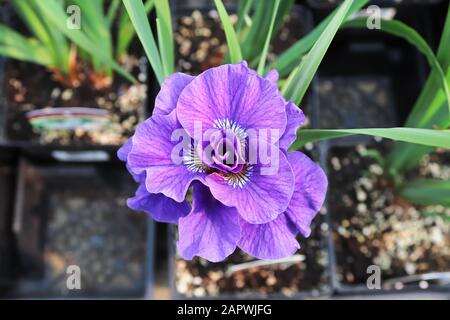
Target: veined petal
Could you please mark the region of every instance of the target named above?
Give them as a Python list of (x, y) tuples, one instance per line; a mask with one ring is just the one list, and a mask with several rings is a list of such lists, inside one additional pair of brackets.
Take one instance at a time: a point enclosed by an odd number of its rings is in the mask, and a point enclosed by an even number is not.
[(182, 129), (176, 118), (176, 112), (174, 111), (170, 114), (165, 116), (161, 115), (156, 115), (147, 120), (138, 127), (133, 138), (133, 143), (131, 151), (128, 156), (128, 164), (132, 172), (136, 174), (146, 173), (146, 177), (145, 182), (147, 190), (151, 193), (161, 193), (181, 203), (185, 199), (186, 193), (192, 181), (197, 180), (203, 180), (204, 174), (199, 172), (193, 172), (181, 161), (178, 163), (173, 160), (172, 155), (175, 147), (181, 143), (180, 141), (172, 141), (172, 133), (178, 129)]
[(142, 211), (150, 215), (154, 219), (159, 222), (172, 223), (178, 223), (178, 219), (187, 215), (191, 209), (189, 204), (185, 201), (179, 203), (161, 194), (153, 194), (148, 192), (144, 184), (141, 184), (137, 190), (135, 196), (127, 200), (127, 205), (132, 209), (138, 211)]
[(275, 84), (278, 82), (279, 78), (279, 74), (277, 70), (276, 69), (272, 69), (266, 74), (265, 79)]
[(178, 99), (180, 95), (183, 90), (195, 77), (185, 74), (181, 73), (174, 73), (165, 79), (157, 96), (155, 102), (155, 107), (153, 111), (153, 115), (167, 115), (171, 113), (176, 107)]
[(300, 247), (300, 246), (296, 239), (296, 232), (295, 228), (285, 214), (280, 214), (276, 219), (265, 224), (251, 224), (241, 219), (241, 238), (237, 246), (250, 255), (260, 259), (268, 260), (284, 258), (293, 255)]
[(308, 237), (311, 232), (310, 226), (311, 222), (322, 206), (326, 195), (328, 182), (325, 174), (321, 168), (303, 153), (297, 151), (288, 153), (288, 159), (294, 172), (295, 178), (295, 187), (293, 195), (286, 212), (289, 219), (293, 222), (297, 229), (303, 236)]
[(286, 129), (279, 142), (280, 148), (284, 150), (288, 150), (288, 149), (296, 139), (297, 135), (297, 130), (301, 127), (304, 122), (305, 118), (303, 111), (292, 102), (287, 102), (286, 107), (287, 120), (287, 124)]
[(178, 249), (182, 257), (187, 260), (191, 260), (195, 256), (199, 256), (213, 262), (222, 261), (234, 251), (239, 240), (240, 236), (239, 216), (235, 208), (227, 207), (222, 204), (213, 198), (207, 187), (200, 184), (195, 184), (193, 191), (193, 208), (189, 215), (179, 219), (179, 234)]
[(236, 130), (262, 129), (278, 131), (278, 139), (284, 133), (287, 121), (284, 100), (276, 85), (258, 75), (252, 70), (247, 67), (245, 63), (229, 64), (210, 69), (197, 76), (182, 92), (178, 100), (177, 109), (177, 115), (180, 122), (190, 135), (194, 138), (194, 126), (201, 124), (203, 133), (212, 128), (237, 128)]
[[(293, 194), (294, 184), (294, 176), (291, 167), (284, 154), (277, 148), (278, 158), (275, 162), (265, 165), (261, 164), (250, 165), (239, 177), (231, 176), (225, 176), (215, 173), (211, 174), (206, 177), (206, 182), (210, 189), (213, 196), (225, 205), (229, 206), (236, 207), (241, 217), (248, 222), (256, 224), (266, 223), (273, 220), (280, 214), (285, 211)], [(273, 165), (270, 174), (266, 171), (271, 168), (270, 164)]]

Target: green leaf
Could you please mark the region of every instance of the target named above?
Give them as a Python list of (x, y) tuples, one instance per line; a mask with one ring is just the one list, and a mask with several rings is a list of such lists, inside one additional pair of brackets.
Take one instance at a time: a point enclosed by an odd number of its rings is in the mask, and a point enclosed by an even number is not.
[(339, 28), (350, 10), (353, 0), (345, 0), (339, 8), (335, 15), (325, 29), (304, 59), (300, 63), (299, 68), (297, 69), (290, 75), (286, 84), (283, 88), (282, 92), (285, 98), (297, 104), (301, 102), (326, 52)]
[(107, 17), (108, 25), (111, 27), (117, 14), (120, 4), (120, 0), (112, 0), (109, 6), (107, 13)]
[(244, 25), (245, 21), (248, 16), (248, 14), (254, 2), (254, 0), (241, 0), (240, 2), (239, 0), (238, 20), (236, 31), (239, 35)]
[(413, 203), (421, 205), (435, 205), (450, 206), (450, 181), (446, 180), (430, 179), (420, 179), (402, 184), (399, 190), (400, 194), (407, 199)]
[(80, 30), (74, 30), (68, 29), (66, 25), (67, 17), (64, 11), (57, 1), (51, 0), (37, 1), (36, 3), (45, 18), (52, 22), (59, 30), (78, 46), (92, 55), (97, 57), (104, 63), (111, 66), (120, 74), (129, 80), (135, 83), (137, 82), (131, 74), (126, 71), (107, 55)]
[(297, 133), (297, 138), (290, 149), (294, 151), (307, 143), (355, 135), (366, 135), (385, 138), (393, 140), (418, 144), (435, 147), (450, 149), (450, 130), (435, 130), (429, 129), (407, 128), (398, 127), (396, 128), (378, 128), (356, 129), (300, 129)]
[(67, 40), (55, 37), (54, 26), (49, 24), (42, 16), (36, 6), (35, 1), (19, 0), (14, 0), (12, 3), (16, 11), (27, 26), (29, 30), (33, 33), (43, 46), (45, 46), (52, 60), (52, 66), (60, 70), (67, 75), (68, 69), (68, 60), (69, 50)]
[[(120, 60), (127, 51), (132, 41), (136, 35), (133, 25), (130, 20), (125, 9), (121, 15), (119, 21), (117, 42), (116, 47), (116, 51), (115, 55), (117, 60)], [(154, 7), (155, 0), (147, 0), (144, 4), (145, 12), (147, 16), (150, 13)]]
[[(339, 6), (325, 19), (304, 37), (295, 43), (278, 57), (270, 67), (277, 69), (281, 77), (287, 76), (300, 62), (303, 56), (309, 51), (330, 22), (336, 15), (339, 9)], [(369, 0), (355, 0), (348, 12), (345, 18), (347, 19), (360, 9), (367, 4)]]
[[(103, 12), (104, 1), (98, 1), (72, 0), (74, 4), (78, 5), (80, 7), (81, 17), (81, 32), (89, 39), (91, 43), (95, 43), (98, 48), (109, 60), (113, 60), (113, 46), (111, 33), (108, 18)], [(112, 77), (112, 67), (109, 63), (104, 63), (103, 59), (97, 55), (88, 55), (87, 58), (90, 58), (95, 71), (99, 73), (103, 72), (108, 76)]]
[(223, 3), (221, 0), (214, 0), (217, 9), (224, 28), (226, 38), (230, 57), (232, 63), (237, 63), (242, 61), (242, 54), (239, 42), (235, 31), (231, 23), (230, 19)]
[(275, 3), (274, 10), (272, 13), (272, 15), (269, 29), (261, 56), (260, 55), (260, 60), (258, 65), (257, 72), (262, 76), (264, 76), (264, 73), (265, 63), (269, 49), (270, 42), (272, 38), (272, 34), (274, 26), (276, 16), (278, 12), (278, 9), (280, 4), (280, 0), (275, 0)]
[(8, 56), (8, 57), (20, 60), (34, 63), (49, 67), (55, 67), (50, 53), (47, 48), (40, 43), (33, 39), (29, 39), (9, 28), (2, 25), (0, 25), (0, 55)]
[(158, 49), (149, 23), (146, 15), (144, 6), (141, 0), (122, 0), (125, 6), (138, 36), (143, 46), (147, 56), (154, 71), (157, 79), (161, 85), (164, 80), (164, 72)]
[(49, 54), (45, 48), (36, 46), (37, 47), (31, 47), (25, 51), (24, 51), (22, 47), (14, 46), (5, 46), (0, 43), (0, 55), (6, 56), (15, 59), (23, 61), (30, 62), (48, 67), (52, 66), (52, 62), (49, 58)]
[[(449, 119), (450, 117), (450, 91), (448, 87), (445, 75), (438, 60), (431, 49), (421, 35), (413, 29), (402, 22), (397, 20), (383, 20), (381, 22), (381, 30), (392, 35), (402, 38), (418, 49), (421, 53), (425, 55), (430, 66), (439, 76), (440, 84), (445, 93), (449, 111)], [(358, 19), (353, 19), (345, 23), (344, 27), (355, 28), (367, 28), (367, 18), (356, 18)]]
[[(439, 77), (436, 71), (433, 69), (424, 86), (421, 93), (407, 119), (405, 126), (410, 127), (430, 128), (435, 127), (444, 129), (450, 127), (450, 122), (447, 113), (445, 101), (445, 94), (441, 89)], [(396, 143), (388, 158), (389, 167), (392, 172), (401, 172), (412, 167), (426, 154), (433, 150), (432, 148), (404, 143)], [(447, 15), (437, 54), (437, 58), (440, 63), (443, 70), (447, 72), (446, 77), (447, 84), (450, 84), (450, 40), (450, 9), (450, 4), (447, 10)]]
[(173, 37), (172, 22), (169, 4), (168, 0), (159, 0), (155, 2), (157, 17), (157, 28), (158, 40), (160, 53), (160, 57), (163, 66), (165, 77), (170, 75), (175, 71), (174, 44)]
[(271, 1), (257, 1), (256, 4), (255, 12), (252, 16), (251, 20), (252, 22), (250, 27), (247, 31), (241, 43), (241, 47), (243, 56), (243, 59), (249, 62), (250, 66), (255, 67), (259, 60), (258, 58), (263, 50), (269, 30), (271, 29), (271, 18), (274, 11), (277, 11), (273, 28), (272, 36), (270, 42), (278, 32), (284, 22), (284, 18), (290, 11), (294, 2), (293, 0), (282, 0), (279, 5), (279, 9), (275, 10), (275, 1)]

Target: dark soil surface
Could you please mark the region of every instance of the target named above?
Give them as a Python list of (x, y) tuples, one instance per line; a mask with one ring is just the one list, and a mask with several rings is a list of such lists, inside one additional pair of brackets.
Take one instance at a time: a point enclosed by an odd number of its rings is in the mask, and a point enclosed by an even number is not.
[[(24, 231), (22, 243), (29, 247), (22, 247), (22, 252), (34, 254), (22, 255), (22, 265), (28, 266), (26, 281), (22, 283), (20, 295), (67, 296), (75, 295), (86, 296), (142, 296), (145, 287), (147, 218), (145, 214), (130, 211), (126, 205), (126, 200), (135, 188), (134, 182), (129, 179), (128, 174), (117, 169), (112, 173), (113, 168), (97, 169), (91, 166), (63, 167), (53, 167), (47, 170), (41, 167), (26, 165), (24, 197), (28, 200), (23, 209)], [(66, 270), (69, 265), (75, 265), (80, 268), (82, 289), (73, 291), (67, 290), (66, 283), (67, 279)], [(40, 225), (36, 238), (38, 244), (33, 251), (30, 237)], [(40, 263), (27, 261), (26, 259), (40, 260)], [(29, 266), (34, 266), (34, 270), (30, 270)]]
[(176, 272), (176, 290), (179, 295), (190, 297), (210, 297), (223, 295), (228, 296), (241, 297), (292, 297), (303, 293), (312, 296), (328, 291), (328, 274), (326, 268), (328, 261), (325, 239), (328, 231), (328, 225), (323, 222), (323, 215), (318, 215), (313, 224), (313, 232), (309, 239), (298, 238), (301, 248), (296, 255), (274, 263), (267, 261), (256, 260), (239, 249), (223, 262), (217, 263), (212, 263), (197, 257), (189, 262), (178, 257), (175, 264)]
[[(385, 176), (383, 167), (371, 158), (361, 156), (365, 151), (364, 147), (360, 146), (356, 148), (333, 148), (328, 156), (330, 186), (328, 195), (336, 252), (338, 277), (340, 282), (347, 285), (358, 284), (365, 284), (367, 279), (367, 266), (376, 265), (380, 267), (383, 280), (405, 276), (433, 272), (450, 271), (450, 210), (440, 206), (415, 206), (398, 195), (389, 179)], [(450, 152), (438, 152), (424, 158), (417, 169), (407, 173), (408, 179), (433, 177), (439, 179), (450, 179)], [(420, 286), (426, 288), (429, 284), (421, 281)], [(381, 154), (387, 149), (382, 147)]]
[[(13, 140), (30, 141), (41, 144), (80, 145), (118, 145), (122, 143), (133, 133), (136, 126), (145, 115), (146, 85), (142, 84), (132, 85), (117, 74), (112, 85), (107, 89), (96, 91), (89, 85), (82, 85), (77, 88), (67, 88), (52, 80), (52, 75), (42, 67), (9, 59), (5, 67), (5, 86), (4, 90), (7, 101), (6, 118), (7, 125), (6, 132), (7, 138)], [(27, 112), (48, 107), (56, 108), (61, 107), (78, 107), (99, 108), (107, 110), (109, 115), (109, 120), (107, 124), (95, 130), (89, 130), (78, 128), (71, 130), (39, 130), (33, 129), (26, 116)], [(127, 68), (140, 79), (142, 78), (142, 60), (130, 57), (126, 61)]]
[[(177, 27), (175, 31), (176, 55), (176, 59), (179, 71), (195, 75), (209, 68), (217, 66), (222, 63), (227, 51), (226, 41), (223, 29), (220, 20), (216, 11), (203, 12), (196, 10), (191, 13), (180, 17), (177, 21)], [(272, 43), (269, 53), (268, 58), (269, 63), (279, 54), (283, 52), (307, 33), (307, 25), (304, 17), (300, 12), (293, 10), (291, 14), (287, 17), (285, 23)], [(234, 21), (238, 18), (234, 15), (230, 15)]]
[(363, 77), (353, 76), (345, 77), (324, 77), (319, 78), (318, 87), (318, 92), (321, 108), (320, 107), (319, 128), (360, 128), (391, 127), (396, 125), (395, 119), (391, 81), (388, 77), (378, 76)]

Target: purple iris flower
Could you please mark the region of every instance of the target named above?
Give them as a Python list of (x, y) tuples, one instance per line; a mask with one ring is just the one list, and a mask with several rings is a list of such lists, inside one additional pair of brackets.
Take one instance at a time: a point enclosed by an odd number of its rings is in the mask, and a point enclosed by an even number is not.
[[(207, 70), (197, 77), (176, 73), (166, 79), (156, 99), (153, 115), (138, 127), (135, 133), (118, 152), (119, 158), (127, 163), (127, 168), (139, 184), (136, 195), (127, 201), (130, 208), (146, 212), (159, 222), (178, 223), (179, 229), (178, 250), (182, 257), (189, 260), (196, 256), (215, 262), (223, 260), (238, 247), (250, 255), (262, 259), (277, 259), (294, 254), (300, 247), (295, 237), (300, 233), (307, 238), (311, 233), (310, 224), (322, 205), (326, 194), (327, 179), (321, 168), (300, 151), (288, 152), (288, 148), (296, 138), (296, 132), (304, 121), (303, 112), (291, 102), (286, 102), (277, 88), (278, 73), (272, 70), (264, 79), (243, 62), (238, 64), (229, 64)], [(276, 158), (276, 172), (268, 174), (273, 164), (258, 158), (251, 159), (250, 154), (257, 154), (263, 140), (271, 160)], [(189, 138), (182, 147), (174, 132), (182, 133)], [(249, 133), (276, 132), (273, 136), (262, 135), (255, 137)], [(186, 200), (188, 190), (192, 190), (192, 203)], [(181, 161), (174, 161), (174, 155), (180, 156)], [(210, 139), (199, 140), (199, 135)]]

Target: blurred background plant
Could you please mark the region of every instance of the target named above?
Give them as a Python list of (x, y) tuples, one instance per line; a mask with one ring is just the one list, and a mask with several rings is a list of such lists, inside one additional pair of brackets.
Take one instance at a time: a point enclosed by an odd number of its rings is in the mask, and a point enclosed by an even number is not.
[[(135, 34), (131, 23), (119, 0), (97, 0), (89, 1), (77, 0), (69, 2), (58, 0), (39, 1), (35, 0), (12, 0), (11, 2), (15, 11), (26, 26), (31, 35), (24, 34), (5, 25), (0, 25), (0, 54), (12, 58), (45, 66), (52, 72), (54, 79), (67, 87), (79, 87), (82, 81), (86, 81), (95, 88), (99, 90), (110, 86), (113, 80), (113, 70), (131, 81), (137, 81), (120, 64), (127, 53)], [(68, 5), (76, 5), (80, 10), (79, 12), (66, 12), (74, 15), (81, 14), (82, 18), (78, 19), (81, 27), (68, 29), (66, 23), (68, 19), (65, 9)], [(150, 0), (145, 3), (144, 12), (148, 13), (154, 8), (154, 0)]]
[[(420, 34), (402, 22), (394, 19), (381, 21), (381, 31), (402, 38), (418, 49), (421, 53), (425, 55), (430, 65), (431, 71), (423, 88), (405, 123), (406, 127), (442, 130), (448, 129), (450, 125), (450, 95), (449, 91), (450, 81), (450, 5), (449, 7), (436, 55)], [(404, 178), (404, 173), (416, 166), (423, 158), (437, 150), (432, 147), (408, 143), (396, 142), (388, 155), (384, 157), (375, 149), (367, 150), (366, 155), (372, 157), (382, 166), (392, 179), (400, 194), (412, 203), (419, 205), (437, 205), (450, 206), (450, 181), (437, 179), (421, 179), (410, 181)], [(345, 27), (356, 28), (366, 28), (367, 18), (355, 18), (346, 23)]]

